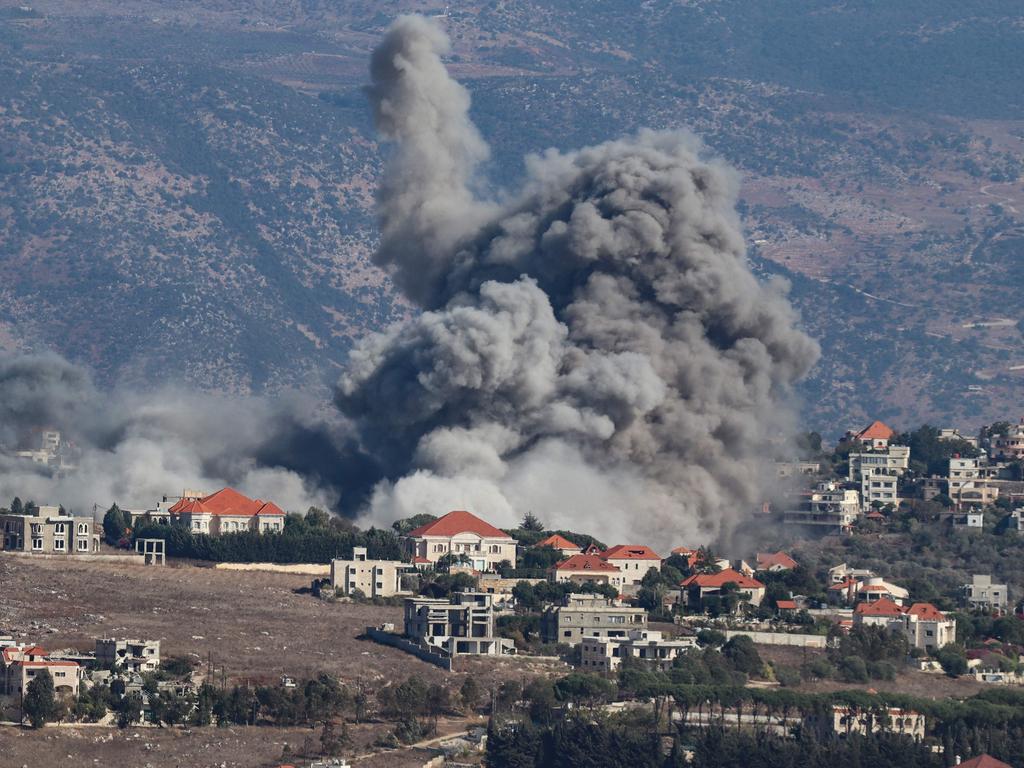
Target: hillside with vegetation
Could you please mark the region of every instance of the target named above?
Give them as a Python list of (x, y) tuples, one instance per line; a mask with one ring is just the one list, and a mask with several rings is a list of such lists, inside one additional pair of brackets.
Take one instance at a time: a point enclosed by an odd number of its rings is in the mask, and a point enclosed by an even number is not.
[(521, 172), (523, 153), (605, 140), (642, 127), (691, 129), (744, 174), (741, 202), (753, 266), (761, 276), (785, 276), (808, 329), (823, 342), (824, 357), (804, 387), (808, 427), (876, 417), (901, 425), (930, 421), (971, 426), (1015, 415), (1024, 381), (1024, 182), (1024, 106), (1019, 85), (1024, 51), (1024, 16), (1017, 2), (824, 3), (798, 0), (753, 5), (739, 0), (637, 3), (506, 0), (482, 3), (219, 0), (116, 3), (106, 0), (2, 0), (0, 21), (0, 348), (53, 348), (94, 368), (104, 384), (172, 379), (205, 389), (251, 393), (332, 380), (355, 339), (409, 311), (370, 259), (377, 238), (371, 210), (381, 159), (362, 94), (369, 51), (396, 12), (414, 9), (441, 15), (454, 41), (450, 64), (474, 95), (473, 116), (494, 148), (488, 174), (495, 188), (510, 186)]

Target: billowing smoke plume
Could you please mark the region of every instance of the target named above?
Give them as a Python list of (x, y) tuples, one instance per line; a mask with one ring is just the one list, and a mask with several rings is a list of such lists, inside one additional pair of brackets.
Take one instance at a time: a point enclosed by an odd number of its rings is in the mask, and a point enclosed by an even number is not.
[(735, 211), (738, 177), (727, 165), (707, 157), (698, 139), (687, 133), (648, 131), (571, 153), (548, 152), (527, 158), (524, 188), (502, 202), (479, 199), (476, 167), (488, 151), (468, 116), (469, 94), (448, 75), (441, 61), (448, 39), (434, 23), (417, 16), (397, 20), (372, 58), (370, 93), (379, 130), (395, 146), (379, 193), (382, 241), (377, 260), (392, 271), (399, 286), (425, 310), (419, 317), (359, 345), (340, 384), (336, 402), (358, 427), (364, 449), (379, 462), (384, 474), (369, 503), (375, 520), (465, 506), (506, 525), (531, 510), (549, 524), (592, 531), (610, 539), (706, 541), (739, 519), (762, 497), (762, 461), (772, 439), (788, 431), (790, 387), (815, 363), (819, 348), (798, 327), (783, 284), (760, 285), (745, 265), (743, 234)]
[(231, 399), (166, 390), (150, 394), (98, 393), (82, 370), (50, 355), (0, 355), (0, 444), (17, 444), (32, 427), (55, 426), (83, 449), (79, 471), (65, 474), (0, 457), (0, 502), (14, 493), (46, 503), (142, 506), (184, 487), (216, 488), (225, 482), (294, 510), (315, 502), (385, 525), (406, 514), (468, 508), (501, 525), (513, 525), (531, 510), (550, 526), (578, 529), (615, 541), (702, 543), (731, 528), (763, 497), (763, 461), (773, 440), (789, 433), (791, 387), (817, 359), (818, 346), (799, 330), (782, 283), (760, 284), (745, 265), (744, 242), (735, 207), (738, 177), (688, 133), (647, 131), (575, 152), (529, 156), (522, 190), (488, 200), (477, 169), (489, 150), (468, 116), (470, 97), (442, 66), (448, 40), (436, 25), (417, 16), (398, 19), (372, 57), (370, 93), (379, 131), (394, 146), (378, 196), (382, 237), (377, 258), (423, 313), (359, 344), (337, 389), (337, 423), (300, 400)]
[[(4, 506), (14, 495), (43, 504), (63, 504), (85, 514), (116, 502), (127, 508), (149, 508), (165, 494), (179, 493), (186, 487), (212, 491), (230, 483), (252, 496), (275, 500), (287, 509), (303, 511), (311, 504), (327, 505), (335, 501), (320, 482), (308, 449), (327, 428), (316, 424), (310, 405), (293, 398), (277, 402), (186, 393), (169, 388), (146, 394), (96, 391), (86, 371), (53, 354), (17, 354), (0, 352), (0, 449), (0, 502)], [(17, 457), (13, 449), (31, 447), (41, 428), (58, 429), (65, 444), (63, 458), (77, 466), (70, 470)], [(307, 453), (288, 436), (301, 429)], [(308, 468), (302, 475), (285, 467), (287, 462)], [(332, 447), (341, 442), (333, 437), (324, 441)]]

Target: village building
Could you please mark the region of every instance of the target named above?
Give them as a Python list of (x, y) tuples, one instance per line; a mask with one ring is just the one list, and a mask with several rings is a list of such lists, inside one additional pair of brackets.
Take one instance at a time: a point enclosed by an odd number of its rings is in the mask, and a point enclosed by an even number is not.
[(979, 509), (970, 508), (962, 512), (954, 513), (950, 518), (954, 529), (971, 530), (982, 530), (984, 527), (984, 512)]
[(160, 640), (137, 640), (109, 638), (96, 640), (95, 649), (95, 656), (97, 665), (118, 670), (126, 670), (130, 672), (139, 674), (156, 671), (160, 664)]
[[(882, 711), (837, 704), (833, 704), (829, 719), (823, 724), (829, 732), (837, 736), (846, 737), (853, 735), (866, 735), (870, 733), (888, 732), (908, 736), (916, 740), (924, 739), (926, 732), (926, 723), (925, 716), (915, 711), (893, 707), (889, 707)], [(820, 724), (818, 718), (809, 718), (809, 725), (813, 727)]]
[(1008, 605), (1008, 589), (1006, 584), (993, 584), (991, 575), (983, 574), (974, 574), (971, 583), (962, 586), (965, 604), (971, 609), (1003, 613)]
[(1011, 425), (1006, 434), (994, 436), (991, 441), (990, 456), (994, 459), (999, 459), (1007, 461), (1016, 461), (1024, 459), (1024, 418), (1020, 418), (1019, 424)]
[(284, 531), (285, 512), (274, 503), (248, 497), (231, 488), (224, 488), (210, 495), (201, 495), (194, 491), (185, 491), (181, 499), (166, 509), (171, 521), (182, 525), (194, 533), (215, 536), (246, 531), (273, 533)]
[(623, 586), (623, 578), (620, 569), (597, 555), (589, 554), (575, 554), (567, 559), (551, 566), (548, 571), (550, 581), (554, 583), (571, 582), (581, 585), (589, 583), (602, 584), (607, 584), (618, 590)]
[(43, 647), (35, 645), (10, 644), (0, 646), (0, 695), (11, 696), (19, 696), (27, 691), (29, 683), (43, 670), (48, 671), (52, 678), (55, 692), (59, 697), (72, 699), (78, 696), (82, 670), (79, 663), (69, 660), (51, 658)]
[(832, 481), (819, 483), (812, 491), (801, 494), (801, 501), (795, 509), (786, 510), (783, 514), (783, 524), (789, 526), (808, 526), (827, 534), (850, 533), (861, 512), (860, 495), (858, 491), (844, 488)]
[(348, 559), (332, 559), (330, 574), (331, 586), (337, 591), (347, 596), (354, 595), (357, 591), (365, 597), (390, 597), (403, 594), (402, 576), (415, 569), (414, 565), (397, 561), (368, 559), (366, 547), (354, 547), (352, 557)]
[(854, 626), (879, 626), (884, 628), (903, 632), (911, 646), (928, 651), (934, 651), (956, 640), (956, 620), (948, 617), (930, 603), (916, 603), (906, 608), (888, 599), (881, 599), (874, 602), (858, 604), (854, 611), (853, 622)]
[(698, 645), (694, 637), (665, 639), (660, 631), (646, 630), (629, 630), (625, 637), (584, 637), (580, 644), (580, 666), (584, 672), (608, 675), (613, 674), (618, 670), (624, 659), (633, 659), (645, 662), (661, 670), (667, 670), (671, 668), (675, 659)]
[(700, 610), (707, 598), (720, 596), (727, 584), (734, 584), (738, 589), (739, 598), (737, 608), (744, 604), (759, 606), (765, 595), (766, 585), (731, 568), (714, 573), (692, 575), (681, 583), (681, 603), (692, 610)]
[(888, 505), (898, 506), (900, 502), (898, 483), (909, 467), (910, 450), (908, 446), (885, 445), (871, 450), (849, 454), (848, 481), (857, 485), (860, 491), (862, 509), (867, 510), (876, 505)]
[(76, 516), (61, 512), (58, 506), (41, 506), (34, 515), (0, 514), (0, 530), (3, 550), (26, 552), (38, 554), (86, 555), (100, 551), (100, 535), (95, 529), (95, 523), (92, 517)]
[(851, 435), (852, 439), (857, 441), (863, 444), (871, 450), (883, 450), (888, 447), (889, 442), (895, 435), (895, 431), (883, 422), (876, 420), (862, 430)]
[(545, 643), (579, 644), (584, 637), (626, 637), (630, 630), (647, 629), (647, 614), (644, 609), (625, 605), (618, 601), (597, 595), (569, 593), (563, 600), (561, 605), (547, 607), (541, 615), (541, 634)]
[(856, 581), (874, 577), (876, 575), (871, 569), (859, 569), (848, 566), (845, 562), (829, 569), (829, 581), (832, 585), (844, 583), (851, 579)]
[(464, 558), (471, 567), (478, 571), (494, 571), (503, 562), (516, 563), (516, 541), (509, 535), (467, 511), (460, 510), (451, 512), (409, 532), (404, 539), (407, 550), (412, 558), (421, 558), (434, 565), (444, 557)]
[(600, 557), (609, 564), (619, 569), (622, 587), (632, 587), (639, 586), (649, 571), (660, 569), (662, 558), (649, 547), (642, 545), (616, 545), (602, 552)]
[(780, 551), (775, 553), (757, 553), (756, 557), (757, 571), (777, 572), (795, 569), (799, 566), (796, 561), (786, 553)]
[(565, 537), (558, 534), (553, 534), (535, 544), (538, 547), (545, 547), (555, 549), (562, 553), (566, 557), (570, 557), (581, 552), (581, 547)]
[(909, 592), (904, 588), (889, 582), (880, 577), (874, 576), (857, 582), (854, 586), (854, 595), (856, 600), (870, 603), (880, 600), (890, 600), (901, 606), (909, 597)]
[(418, 597), (406, 598), (404, 605), (404, 633), (406, 637), (449, 656), (464, 655), (486, 655), (495, 656), (515, 653), (514, 643), (510, 639), (498, 637), (495, 631), (495, 615), (492, 595), (478, 592), (454, 592), (448, 599)]

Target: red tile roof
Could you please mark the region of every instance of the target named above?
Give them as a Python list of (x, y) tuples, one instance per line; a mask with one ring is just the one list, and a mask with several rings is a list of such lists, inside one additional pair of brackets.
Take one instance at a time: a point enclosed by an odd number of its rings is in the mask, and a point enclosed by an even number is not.
[(606, 560), (655, 560), (660, 561), (661, 557), (650, 548), (644, 545), (617, 545), (606, 550), (599, 555)]
[(538, 547), (550, 547), (558, 549), (573, 549), (580, 550), (580, 546), (558, 534), (554, 534), (535, 544)]
[(794, 559), (782, 551), (774, 553), (757, 553), (756, 558), (759, 570), (768, 570), (774, 567), (785, 569), (794, 569), (798, 565)]
[(509, 535), (467, 511), (456, 510), (413, 530), (408, 533), (410, 537), (433, 536), (448, 537), (467, 532), (476, 534), (482, 538), (493, 538), (512, 539)]
[(558, 572), (566, 571), (573, 572), (585, 572), (583, 571), (610, 573), (617, 573), (621, 570), (616, 566), (595, 555), (578, 554), (572, 556), (565, 560), (556, 564), (553, 568)]
[(750, 578), (732, 569), (725, 569), (716, 573), (710, 574), (694, 574), (683, 581), (681, 586), (686, 587), (695, 585), (702, 588), (719, 588), (728, 583), (734, 583), (741, 588), (758, 589), (766, 586), (756, 579)]
[(878, 600), (870, 603), (862, 602), (857, 605), (854, 612), (856, 615), (867, 616), (900, 616), (904, 613), (904, 609), (892, 601), (884, 598)]
[(832, 585), (827, 589), (831, 590), (845, 590), (851, 587), (856, 585), (857, 581), (852, 578), (847, 578), (847, 579), (839, 583)]
[(910, 615), (915, 616), (920, 619), (930, 621), (944, 621), (946, 617), (943, 613), (936, 608), (932, 603), (915, 603), (906, 611)]
[(887, 440), (893, 437), (895, 434), (894, 430), (884, 423), (880, 421), (876, 420), (855, 435), (858, 440), (874, 440), (878, 439)]
[(276, 504), (258, 499), (251, 499), (231, 488), (225, 488), (200, 499), (181, 499), (168, 509), (170, 513), (179, 514), (209, 514), (215, 516), (231, 516), (250, 517), (258, 515), (269, 516), (283, 516), (284, 512)]
[(791, 600), (777, 600), (776, 603), (777, 608), (781, 610), (788, 610), (797, 608), (795, 601)]
[(983, 754), (961, 763), (959, 768), (1014, 768), (1010, 765), (986, 754)]

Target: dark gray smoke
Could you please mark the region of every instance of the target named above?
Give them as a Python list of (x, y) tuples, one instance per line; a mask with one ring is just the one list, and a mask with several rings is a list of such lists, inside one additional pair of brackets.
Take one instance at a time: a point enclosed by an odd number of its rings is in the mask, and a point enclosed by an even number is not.
[(550, 524), (589, 530), (611, 539), (705, 541), (729, 527), (763, 497), (762, 468), (772, 440), (789, 431), (791, 386), (817, 361), (818, 345), (799, 329), (783, 283), (760, 284), (746, 267), (744, 237), (735, 211), (738, 176), (688, 133), (648, 131), (572, 153), (550, 151), (527, 158), (524, 188), (501, 203), (479, 198), (476, 166), (488, 153), (468, 114), (470, 97), (441, 64), (448, 41), (436, 23), (411, 15), (396, 21), (372, 57), (370, 94), (380, 132), (395, 145), (379, 194), (382, 240), (377, 257), (411, 298), (425, 309), (421, 316), (361, 343), (338, 389), (337, 404), (357, 423), (365, 450), (380, 461), (385, 475), (369, 503), (375, 520), (464, 506), (506, 525), (532, 510)]

